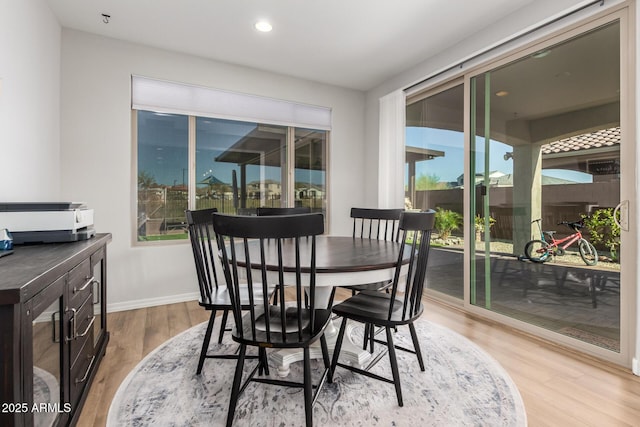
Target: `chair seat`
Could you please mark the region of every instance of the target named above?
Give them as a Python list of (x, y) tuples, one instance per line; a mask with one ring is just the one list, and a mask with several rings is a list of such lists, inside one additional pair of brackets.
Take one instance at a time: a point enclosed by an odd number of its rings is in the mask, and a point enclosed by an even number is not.
[(263, 307), (256, 307), (256, 317), (255, 324), (256, 334), (254, 340), (252, 336), (252, 324), (250, 321), (250, 313), (243, 315), (243, 322), (244, 328), (242, 336), (235, 328), (232, 333), (233, 340), (239, 343), (277, 348), (299, 348), (301, 344), (307, 345), (316, 341), (323, 333), (331, 318), (331, 311), (328, 309), (316, 309), (313, 328), (309, 326), (310, 312), (306, 309), (302, 309), (302, 318), (303, 326), (302, 336), (298, 335), (297, 314), (297, 307), (290, 307), (286, 309), (285, 326), (286, 334), (281, 333), (281, 327), (280, 306), (269, 306), (269, 320), (270, 334), (267, 334), (266, 327), (265, 313)]
[[(218, 288), (213, 288), (212, 290), (210, 299), (201, 299), (198, 303), (205, 308), (221, 308), (222, 306), (231, 307), (231, 298), (227, 286), (220, 285)], [(255, 305), (263, 302), (264, 296), (261, 284), (254, 284), (254, 291), (253, 296)], [(249, 291), (247, 287), (242, 287), (240, 290), (240, 295), (241, 305), (247, 308), (250, 304)], [(271, 298), (276, 288), (273, 284), (267, 287), (268, 294), (268, 298)]]
[(374, 291), (362, 291), (354, 296), (350, 297), (342, 302), (333, 306), (332, 310), (336, 315), (365, 323), (370, 323), (382, 326), (393, 326), (410, 323), (414, 319), (420, 316), (423, 310), (422, 304), (416, 315), (412, 317), (403, 316), (404, 306), (403, 301), (401, 297), (396, 297), (391, 318), (389, 318), (389, 311), (392, 301), (391, 294)]

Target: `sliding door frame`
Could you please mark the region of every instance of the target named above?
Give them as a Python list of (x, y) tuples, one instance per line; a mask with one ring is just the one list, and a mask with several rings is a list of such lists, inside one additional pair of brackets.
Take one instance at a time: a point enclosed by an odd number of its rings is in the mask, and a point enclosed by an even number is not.
[[(465, 220), (463, 225), (465, 239), (464, 254), (464, 300), (452, 302), (471, 313), (523, 331), (560, 345), (630, 368), (633, 364), (634, 373), (638, 374), (637, 360), (633, 359), (633, 352), (640, 354), (640, 345), (637, 328), (640, 299), (637, 288), (638, 269), (637, 260), (639, 240), (638, 231), (635, 227), (639, 215), (636, 188), (638, 179), (636, 169), (640, 154), (636, 147), (636, 116), (635, 21), (636, 17), (635, 2), (621, 4), (555, 30), (541, 30), (539, 37), (506, 53), (498, 54), (474, 67), (428, 85), (422, 84), (407, 90), (407, 104), (445, 90), (464, 80), (464, 113), (465, 150), (464, 183), (473, 182), (474, 173), (471, 158), (472, 137), (471, 132), (471, 79), (496, 68), (532, 54), (545, 48), (567, 40), (614, 21), (620, 21), (620, 122), (622, 143), (620, 148), (621, 168), (624, 177), (620, 183), (620, 200), (629, 200), (629, 229), (621, 233), (624, 250), (620, 254), (622, 265), (620, 291), (620, 352), (616, 353), (486, 309), (471, 304), (471, 246), (473, 242), (473, 221), (468, 217), (471, 210), (471, 193), (473, 186), (465, 185), (463, 191)], [(431, 296), (443, 300), (441, 293), (431, 292)], [(451, 303), (450, 298), (446, 298), (446, 303)]]

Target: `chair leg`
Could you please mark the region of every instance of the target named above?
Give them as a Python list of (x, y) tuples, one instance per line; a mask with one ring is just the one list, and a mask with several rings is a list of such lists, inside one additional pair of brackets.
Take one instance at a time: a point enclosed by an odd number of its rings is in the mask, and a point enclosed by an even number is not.
[(336, 287), (333, 287), (331, 292), (329, 300), (327, 305), (327, 309), (331, 309), (331, 308), (333, 304), (334, 299), (336, 290)]
[(370, 324), (369, 331), (369, 339), (370, 353), (373, 354), (374, 352), (374, 347), (376, 331), (376, 325), (374, 324)]
[(372, 355), (374, 351), (375, 333), (376, 335), (375, 325), (370, 323), (365, 323), (364, 327), (363, 344), (363, 350), (367, 350), (367, 346), (369, 346), (369, 351)]
[(369, 329), (371, 325), (372, 324), (366, 323), (364, 325), (363, 340), (363, 344), (362, 349), (365, 350), (366, 350), (369, 342), (370, 337), (369, 334)]
[(238, 357), (232, 388), (226, 424), (227, 427), (231, 427), (232, 425), (236, 407), (240, 392), (240, 387), (241, 383), (246, 352), (246, 344), (241, 344)]
[[(327, 343), (326, 338), (323, 334), (320, 339), (323, 358), (325, 369), (326, 369), (330, 370), (331, 366), (331, 362), (329, 358), (328, 347)], [(328, 379), (329, 383), (332, 383), (332, 379), (330, 376)]]
[(216, 310), (212, 310), (211, 315), (209, 319), (207, 327), (200, 354), (197, 370), (196, 374), (200, 375), (201, 373), (208, 349), (214, 324), (216, 315)]
[(393, 341), (393, 335), (390, 327), (385, 327), (386, 331), (387, 339), (387, 344), (389, 352), (389, 356), (393, 377), (395, 387), (399, 406), (402, 407), (403, 403), (401, 388), (398, 366), (396, 356), (395, 349)]
[(331, 384), (333, 381), (333, 375), (338, 362), (338, 358), (341, 350), (341, 347), (345, 332), (348, 319), (347, 318), (343, 318), (338, 335), (335, 345), (328, 379)]
[(259, 370), (258, 372), (260, 376), (264, 374), (268, 376), (269, 375), (268, 360), (267, 354), (265, 348), (260, 347), (259, 350)]
[(308, 347), (303, 348), (304, 364), (304, 395), (306, 427), (312, 427), (313, 423), (313, 388), (311, 380), (310, 351)]
[(419, 342), (415, 328), (414, 324), (413, 323), (409, 323), (409, 327), (413, 343), (415, 353), (416, 353), (421, 371), (425, 371), (425, 369)]
[(219, 336), (218, 341), (219, 344), (222, 343), (223, 337), (226, 327), (228, 316), (229, 310), (225, 309), (223, 313)]

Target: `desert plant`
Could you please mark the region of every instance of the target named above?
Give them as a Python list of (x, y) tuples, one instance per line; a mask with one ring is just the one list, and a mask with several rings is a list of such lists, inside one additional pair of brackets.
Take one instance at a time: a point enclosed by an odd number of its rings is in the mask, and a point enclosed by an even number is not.
[[(474, 221), (474, 227), (476, 231), (480, 232), (484, 232), (485, 230), (485, 220), (484, 216), (476, 215)], [(496, 221), (493, 217), (489, 217), (489, 228), (490, 228), (494, 225)]]
[[(474, 219), (474, 227), (476, 235), (476, 240), (480, 240), (481, 236), (485, 231), (485, 217), (481, 216), (477, 214)], [(494, 225), (496, 221), (493, 217), (489, 216), (489, 228), (490, 228)]]
[(610, 255), (613, 260), (617, 260), (620, 243), (620, 228), (616, 223), (614, 217), (614, 211), (612, 208), (596, 209), (590, 216), (582, 215), (584, 223), (587, 228), (591, 243), (595, 245), (602, 245), (609, 249)]
[(434, 227), (438, 233), (440, 238), (444, 240), (448, 239), (452, 231), (459, 229), (459, 227), (462, 221), (462, 215), (454, 211), (450, 210), (446, 210), (438, 207), (435, 214), (435, 222)]

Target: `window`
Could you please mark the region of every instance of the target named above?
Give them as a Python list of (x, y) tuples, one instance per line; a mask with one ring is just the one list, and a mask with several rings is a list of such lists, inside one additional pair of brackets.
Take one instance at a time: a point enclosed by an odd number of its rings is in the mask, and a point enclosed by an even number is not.
[(188, 116), (140, 111), (137, 114), (137, 155), (138, 159), (137, 176), (138, 195), (137, 200), (137, 235), (139, 241), (175, 238), (186, 238), (184, 227), (184, 212), (187, 208), (188, 194)]
[[(326, 212), (327, 200), (327, 153), (329, 130), (326, 109), (243, 95), (170, 84), (171, 89), (201, 90), (199, 100), (204, 96), (237, 96), (236, 101), (271, 104), (269, 122), (215, 117), (214, 113), (202, 114), (203, 108), (216, 109), (210, 105), (186, 108), (182, 105), (167, 106), (156, 92), (164, 90), (163, 82), (134, 77), (133, 96), (134, 143), (137, 149), (137, 182), (136, 241), (159, 241), (187, 239), (184, 210), (190, 209), (216, 208), (223, 213), (252, 215), (257, 207), (309, 206), (314, 212)], [(282, 107), (283, 103), (290, 108), (280, 108), (286, 112), (300, 106), (301, 111), (294, 114), (295, 119), (305, 124), (314, 123), (320, 128), (279, 123), (290, 121), (291, 118), (275, 117), (274, 108)], [(140, 95), (145, 90), (156, 98), (149, 100)], [(160, 84), (153, 90), (148, 89), (149, 85)], [(150, 108), (148, 103), (161, 105)], [(177, 114), (188, 110), (192, 114)], [(253, 116), (261, 114), (252, 111)]]

